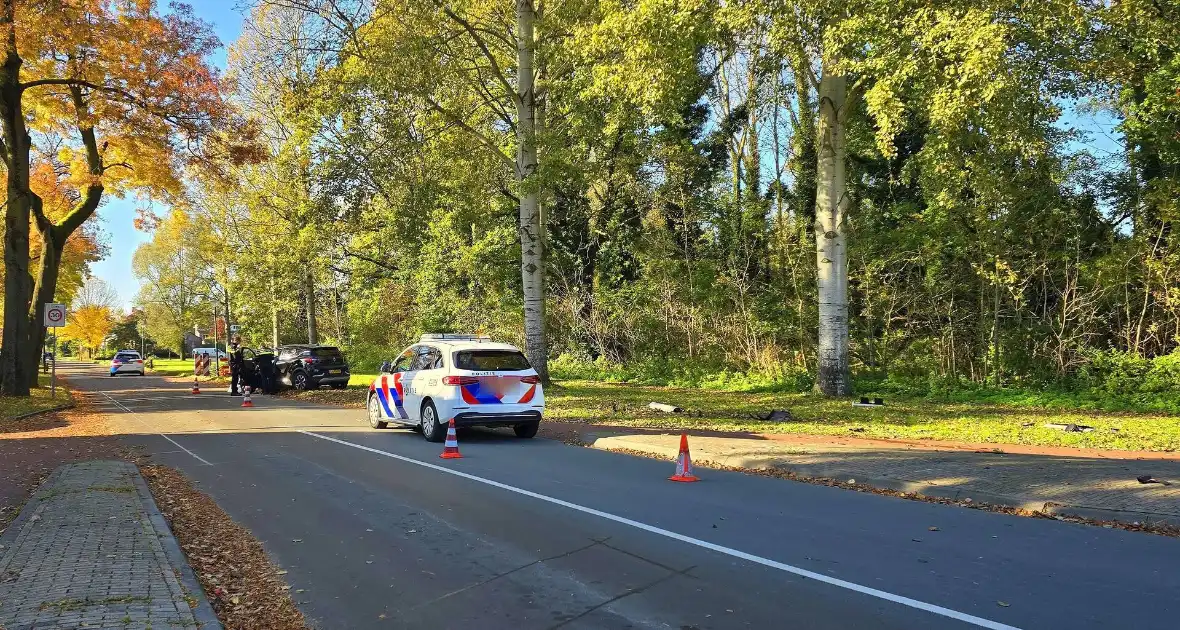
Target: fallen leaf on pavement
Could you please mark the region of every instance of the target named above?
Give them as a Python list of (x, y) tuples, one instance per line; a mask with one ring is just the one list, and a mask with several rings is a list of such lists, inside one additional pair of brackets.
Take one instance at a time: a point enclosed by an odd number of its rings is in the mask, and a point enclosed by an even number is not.
[(997, 601), (997, 604), (1002, 607), (1009, 607), (1009, 604), (1003, 601)]
[(938, 527), (934, 526), (930, 526), (932, 527), (928, 527), (928, 530), (931, 531), (940, 531)]

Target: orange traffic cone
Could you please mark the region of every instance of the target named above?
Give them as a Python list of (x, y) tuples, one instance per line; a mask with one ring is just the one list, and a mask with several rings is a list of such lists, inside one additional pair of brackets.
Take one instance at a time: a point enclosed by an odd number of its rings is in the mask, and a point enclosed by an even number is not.
[(192, 394), (200, 394), (200, 391), (198, 381), (196, 377), (194, 377), (194, 380), (193, 385), (191, 391)]
[(254, 407), (250, 395), (250, 386), (243, 386), (243, 398), (241, 406), (244, 407)]
[(674, 475), (668, 479), (679, 482), (694, 482), (699, 481), (699, 478), (692, 474), (692, 466), (687, 437), (686, 433), (682, 433), (678, 458)]
[(447, 459), (457, 459), (462, 458), (458, 448), (455, 424), (453, 417), (449, 422), (448, 429), (444, 446), (444, 451), (440, 454), (440, 458)]

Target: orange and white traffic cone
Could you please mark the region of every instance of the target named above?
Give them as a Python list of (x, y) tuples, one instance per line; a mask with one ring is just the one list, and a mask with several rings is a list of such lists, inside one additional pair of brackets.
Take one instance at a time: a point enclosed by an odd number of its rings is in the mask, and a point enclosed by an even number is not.
[(241, 406), (244, 407), (252, 407), (254, 406), (251, 399), (249, 386), (243, 386), (243, 398)]
[(440, 458), (447, 459), (457, 459), (462, 458), (458, 448), (456, 431), (454, 419), (449, 420), (448, 429), (444, 446), (444, 451), (440, 454)]
[(197, 378), (195, 377), (194, 376), (194, 381), (192, 386), (191, 393), (195, 395), (196, 394), (200, 394), (200, 390)]
[(675, 474), (668, 479), (679, 482), (695, 482), (701, 480), (692, 473), (692, 466), (687, 437), (686, 433), (682, 433), (679, 453), (676, 465)]

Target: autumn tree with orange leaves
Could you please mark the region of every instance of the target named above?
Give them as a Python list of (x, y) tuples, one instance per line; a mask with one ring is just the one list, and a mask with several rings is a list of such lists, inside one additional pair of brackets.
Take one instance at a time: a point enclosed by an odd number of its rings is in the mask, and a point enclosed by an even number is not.
[(93, 358), (95, 351), (100, 348), (114, 327), (115, 321), (110, 308), (105, 306), (97, 305), (85, 305), (76, 309), (68, 315), (66, 325), (59, 336), (65, 340), (72, 340), (78, 342), (81, 347), (87, 351), (89, 357)]
[[(217, 130), (230, 120), (217, 73), (204, 60), (219, 44), (209, 25), (195, 17), (189, 7), (175, 4), (165, 16), (155, 0), (0, 0), (0, 44), (4, 49), (0, 75), (0, 117), (2, 121), (2, 153), (7, 173), (3, 346), (0, 350), (0, 391), (9, 395), (27, 395), (36, 378), (36, 363), (45, 335), (40, 323), (45, 303), (54, 301), (67, 243), (110, 193), (119, 196), (134, 192), (153, 198), (168, 198), (181, 192), (180, 174), (186, 164), (217, 158), (237, 159), (234, 148), (221, 143), (222, 156), (214, 151)], [(55, 184), (66, 189), (70, 202), (64, 211), (52, 211), (42, 196), (47, 190), (34, 184), (35, 142), (44, 137), (65, 138), (55, 157), (61, 168)], [(30, 270), (30, 222), (42, 242), (36, 274)]]

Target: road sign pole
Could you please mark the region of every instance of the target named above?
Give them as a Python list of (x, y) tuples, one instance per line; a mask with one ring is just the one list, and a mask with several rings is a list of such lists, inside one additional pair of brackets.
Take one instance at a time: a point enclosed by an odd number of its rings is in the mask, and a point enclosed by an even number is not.
[[(51, 357), (53, 364), (51, 371), (51, 399), (56, 398), (56, 330), (65, 323), (66, 317), (66, 308), (64, 304), (56, 303), (46, 303), (44, 306), (44, 318), (43, 325), (52, 330), (53, 340), (51, 352)], [(43, 346), (41, 355), (43, 360), (44, 347)]]

